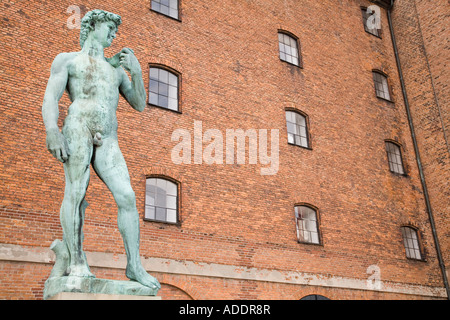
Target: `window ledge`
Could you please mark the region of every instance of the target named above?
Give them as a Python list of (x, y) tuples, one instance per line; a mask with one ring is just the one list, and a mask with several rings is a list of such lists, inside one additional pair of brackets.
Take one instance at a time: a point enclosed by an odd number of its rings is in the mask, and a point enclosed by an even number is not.
[(391, 100), (377, 96), (376, 96), (378, 99), (388, 102), (392, 104), (394, 104), (394, 102), (395, 101)]
[(285, 63), (287, 63), (287, 64), (298, 68), (303, 69), (303, 65), (302, 63), (298, 65), (292, 63), (287, 61), (280, 58), (279, 59), (279, 60)]
[(175, 110), (167, 108), (153, 104), (152, 104), (148, 102), (147, 101), (147, 105), (153, 107), (154, 107), (165, 110), (180, 114), (182, 114), (182, 112), (178, 110)]
[(165, 224), (172, 225), (180, 226), (181, 224), (181, 222), (171, 222), (159, 220), (146, 218), (145, 219), (145, 216), (143, 220), (147, 222), (152, 222), (161, 223)]
[(301, 148), (309, 150), (313, 151), (311, 150), (314, 150), (310, 147), (309, 146), (307, 147), (295, 144), (295, 143), (288, 142), (288, 145), (290, 145)]
[(312, 245), (321, 247), (325, 247), (324, 246), (322, 243), (318, 243), (308, 242), (297, 240), (297, 243), (301, 244)]
[(150, 7), (150, 11), (154, 12), (158, 14), (166, 17), (179, 22), (181, 23), (182, 22), (180, 17), (176, 18), (170, 16), (155, 10), (151, 8)]

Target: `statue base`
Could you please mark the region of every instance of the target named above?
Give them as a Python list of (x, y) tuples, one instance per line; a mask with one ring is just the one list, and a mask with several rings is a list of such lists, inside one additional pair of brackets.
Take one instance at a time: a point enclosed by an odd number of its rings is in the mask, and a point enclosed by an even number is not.
[(45, 282), (44, 289), (44, 299), (47, 300), (108, 300), (132, 300), (131, 297), (135, 300), (148, 300), (149, 298), (157, 300), (161, 297), (156, 297), (158, 290), (144, 286), (135, 281), (121, 281), (87, 277), (63, 276), (63, 277), (50, 278)]
[(47, 299), (48, 300), (106, 300), (161, 300), (161, 297), (157, 296), (147, 296), (125, 295), (99, 294), (85, 293), (69, 292), (61, 292)]

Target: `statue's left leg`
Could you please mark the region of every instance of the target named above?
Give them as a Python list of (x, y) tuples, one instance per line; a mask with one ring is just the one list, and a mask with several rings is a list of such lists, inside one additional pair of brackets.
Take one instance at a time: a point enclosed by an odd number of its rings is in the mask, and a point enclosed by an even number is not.
[(140, 232), (139, 219), (139, 215), (136, 206), (135, 194), (131, 186), (128, 170), (122, 154), (119, 148), (117, 140), (110, 138), (105, 138), (102, 145), (95, 148), (93, 160), (93, 168), (97, 174), (107, 186), (112, 193), (118, 207), (118, 227), (123, 239), (127, 257), (127, 267), (126, 274), (129, 279), (137, 281), (146, 286), (153, 288), (160, 288), (160, 285), (156, 278), (152, 277), (146, 272), (141, 263), (139, 251)]

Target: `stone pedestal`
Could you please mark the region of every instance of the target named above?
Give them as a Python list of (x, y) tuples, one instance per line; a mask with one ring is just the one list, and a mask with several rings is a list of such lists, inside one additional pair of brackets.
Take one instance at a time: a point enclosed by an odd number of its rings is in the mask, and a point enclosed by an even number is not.
[(71, 292), (61, 292), (47, 299), (48, 300), (161, 300), (161, 297), (157, 296), (148, 296), (126, 295), (102, 294), (83, 293)]
[(149, 298), (153, 299), (157, 299), (156, 295), (158, 290), (144, 286), (135, 281), (119, 281), (115, 280), (99, 279), (91, 277), (83, 277), (65, 276), (50, 278), (45, 282), (44, 291), (44, 300), (56, 300), (56, 298), (67, 300), (82, 300), (86, 299), (101, 300), (115, 300), (121, 298), (124, 300), (130, 300), (130, 296), (135, 296), (136, 300)]

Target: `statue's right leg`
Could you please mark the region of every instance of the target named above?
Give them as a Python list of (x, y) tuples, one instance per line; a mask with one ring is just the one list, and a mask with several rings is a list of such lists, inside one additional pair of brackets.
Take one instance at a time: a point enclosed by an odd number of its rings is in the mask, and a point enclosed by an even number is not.
[(60, 213), (60, 218), (64, 236), (64, 240), (67, 246), (70, 255), (69, 272), (69, 276), (91, 277), (95, 276), (90, 271), (82, 245), (84, 236), (83, 235), (84, 211), (87, 204), (84, 199), (89, 182), (90, 172), (89, 166), (92, 155), (92, 138), (88, 129), (82, 126), (78, 123), (71, 128), (70, 125), (64, 127), (63, 133), (67, 140), (70, 152), (69, 159), (64, 163), (65, 179), (65, 191)]

